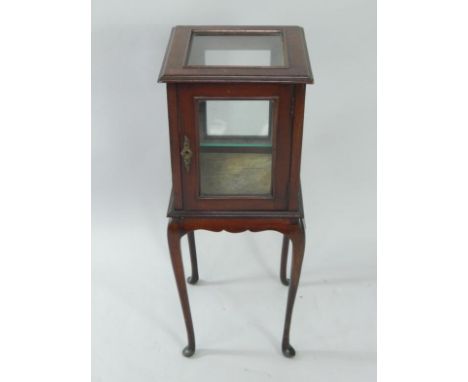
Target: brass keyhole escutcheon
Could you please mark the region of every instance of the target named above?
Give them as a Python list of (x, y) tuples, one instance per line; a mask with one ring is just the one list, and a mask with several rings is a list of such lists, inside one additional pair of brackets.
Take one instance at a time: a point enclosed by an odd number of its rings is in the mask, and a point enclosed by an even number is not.
[(183, 159), (185, 168), (188, 173), (190, 169), (191, 160), (193, 153), (191, 149), (190, 148), (190, 144), (189, 140), (187, 136), (184, 136), (184, 142), (183, 147), (180, 153)]

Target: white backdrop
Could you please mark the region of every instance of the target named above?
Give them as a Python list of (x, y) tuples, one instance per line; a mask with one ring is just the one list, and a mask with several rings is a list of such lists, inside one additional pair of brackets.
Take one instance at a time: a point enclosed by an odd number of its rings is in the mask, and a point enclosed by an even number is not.
[[(305, 1), (244, 1), (226, 2), (211, 0), (158, 2), (146, 0), (93, 0), (92, 61), (92, 381), (272, 381), (288, 379), (299, 381), (375, 381), (376, 319), (375, 273), (376, 263), (376, 128), (376, 4), (370, 0)], [(282, 236), (270, 232), (237, 234), (196, 232), (201, 284), (188, 287), (197, 343), (197, 354), (190, 360), (180, 354), (186, 343), (185, 329), (166, 244), (166, 212), (171, 184), (165, 86), (156, 82), (171, 28), (178, 24), (300, 25), (304, 28), (316, 84), (307, 87), (302, 166), (302, 182), (307, 228), (306, 255), (292, 322), (291, 341), (297, 352), (296, 359), (285, 359), (281, 354), (280, 346), (287, 291), (280, 283), (278, 275)], [(184, 238), (183, 249), (188, 274), (188, 248)]]

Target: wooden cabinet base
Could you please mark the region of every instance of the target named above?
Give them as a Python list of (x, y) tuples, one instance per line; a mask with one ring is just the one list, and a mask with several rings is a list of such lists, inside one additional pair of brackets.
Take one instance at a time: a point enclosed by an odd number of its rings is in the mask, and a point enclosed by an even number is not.
[[(254, 232), (269, 230), (277, 231), (283, 234), (283, 241), (280, 265), (280, 281), (289, 287), (282, 343), (282, 351), (285, 357), (293, 357), (296, 353), (290, 342), (290, 330), (292, 313), (300, 277), (305, 247), (305, 232), (303, 218), (287, 218), (255, 217), (251, 218), (239, 217), (224, 217), (220, 214), (216, 217), (184, 217), (170, 218), (167, 230), (170, 255), (185, 322), (188, 340), (188, 344), (183, 351), (183, 356), (190, 357), (195, 353), (195, 338), (182, 260), (180, 239), (187, 233), (188, 238), (192, 271), (191, 275), (187, 280), (190, 284), (194, 284), (199, 280), (194, 231), (201, 229), (218, 232), (223, 230), (234, 233), (242, 232), (248, 230)], [(292, 242), (292, 255), (290, 280), (286, 276), (286, 270), (289, 242)]]

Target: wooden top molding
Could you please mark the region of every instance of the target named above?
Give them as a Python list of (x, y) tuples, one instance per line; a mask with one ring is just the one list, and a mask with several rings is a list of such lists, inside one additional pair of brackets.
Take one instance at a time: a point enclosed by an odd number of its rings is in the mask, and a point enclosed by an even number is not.
[[(159, 77), (157, 82), (174, 83), (203, 82), (248, 82), (265, 83), (269, 82), (299, 84), (313, 84), (313, 79), (303, 29), (297, 26), (175, 26), (172, 31)], [(277, 35), (282, 34), (284, 50), (284, 65), (280, 66), (214, 66), (192, 65), (187, 64), (193, 34), (210, 35)]]

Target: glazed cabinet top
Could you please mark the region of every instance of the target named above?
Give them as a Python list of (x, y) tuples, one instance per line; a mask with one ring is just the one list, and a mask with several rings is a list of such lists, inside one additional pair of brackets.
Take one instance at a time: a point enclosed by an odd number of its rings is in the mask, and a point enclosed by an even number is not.
[(300, 169), (305, 93), (306, 84), (313, 82), (303, 30), (295, 26), (178, 26), (173, 28), (159, 79), (167, 85), (173, 191), (169, 216), (197, 214), (201, 216), (224, 215), (302, 216), (300, 185)]
[(159, 82), (173, 83), (200, 82), (241, 82), (307, 84), (313, 83), (313, 78), (306, 46), (303, 29), (297, 26), (175, 26), (172, 31), (159, 77)]

